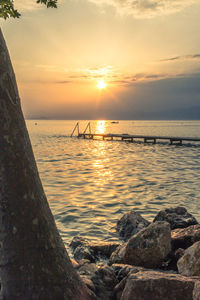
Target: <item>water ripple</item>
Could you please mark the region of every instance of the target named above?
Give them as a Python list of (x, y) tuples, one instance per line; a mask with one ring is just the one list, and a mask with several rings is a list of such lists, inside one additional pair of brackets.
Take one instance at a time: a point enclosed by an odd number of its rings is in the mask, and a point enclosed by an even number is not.
[[(200, 220), (199, 200), (200, 196), (199, 180), (200, 176), (200, 167), (199, 163), (200, 155), (200, 145), (185, 145), (181, 147), (164, 144), (123, 143), (114, 141), (99, 141), (72, 139), (68, 137), (74, 125), (73, 121), (37, 121), (38, 126), (34, 126), (34, 121), (29, 121), (28, 124), (34, 151), (43, 185), (60, 232), (67, 246), (74, 235), (78, 234), (93, 240), (117, 240), (117, 236), (114, 228), (117, 220), (125, 213), (132, 209), (136, 210), (151, 221), (159, 210), (170, 206), (183, 205)], [(111, 125), (107, 120), (106, 131), (117, 133), (124, 132), (139, 134), (146, 134), (182, 136), (200, 136), (200, 122), (196, 121), (171, 121), (165, 122), (156, 121), (152, 122), (142, 121), (121, 121), (117, 126)]]

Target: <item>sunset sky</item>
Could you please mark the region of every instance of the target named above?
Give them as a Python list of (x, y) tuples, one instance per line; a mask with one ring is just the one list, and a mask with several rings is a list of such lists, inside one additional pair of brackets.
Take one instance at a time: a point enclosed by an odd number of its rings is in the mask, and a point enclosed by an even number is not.
[(18, 83), (23, 109), (27, 118), (83, 119), (200, 119), (200, 0), (62, 0), (58, 1), (58, 9), (49, 9), (35, 4), (33, 0), (15, 0), (16, 7), (21, 11), (22, 15), (19, 20), (0, 21), (13, 63)]

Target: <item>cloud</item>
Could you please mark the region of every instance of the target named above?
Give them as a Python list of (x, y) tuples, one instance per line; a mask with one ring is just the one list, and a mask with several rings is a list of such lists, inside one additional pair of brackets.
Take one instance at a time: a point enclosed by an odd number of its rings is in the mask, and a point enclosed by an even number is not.
[(178, 56), (165, 59), (162, 59), (159, 61), (164, 62), (179, 61), (182, 60), (200, 60), (200, 54), (195, 54), (193, 55)]
[(200, 92), (200, 86), (199, 84), (200, 74), (195, 74), (190, 76), (182, 78), (168, 78), (161, 80), (145, 81), (130, 85), (128, 88), (122, 90), (119, 93), (117, 98), (113, 98), (110, 94), (106, 94), (98, 104), (92, 98), (92, 101), (80, 101), (78, 108), (76, 102), (66, 101), (63, 103), (56, 102), (55, 106), (49, 108), (45, 106), (44, 110), (46, 112), (41, 114), (41, 104), (38, 106), (39, 112), (33, 116), (34, 111), (30, 116), (36, 119), (45, 115), (49, 118), (56, 119), (112, 119), (125, 119), (129, 120), (140, 119), (152, 120), (159, 119), (174, 120), (193, 119), (200, 120), (200, 104), (199, 100)]
[(197, 0), (90, 0), (90, 1), (102, 6), (106, 4), (110, 5), (115, 7), (119, 14), (123, 14), (132, 15), (137, 18), (149, 18), (161, 15), (166, 15), (178, 12), (191, 5), (200, 2)]

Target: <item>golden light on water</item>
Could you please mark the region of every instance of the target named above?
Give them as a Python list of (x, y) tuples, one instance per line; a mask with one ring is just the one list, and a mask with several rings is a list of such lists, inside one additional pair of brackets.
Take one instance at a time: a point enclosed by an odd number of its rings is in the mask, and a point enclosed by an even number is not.
[(96, 129), (95, 132), (98, 133), (105, 133), (106, 126), (106, 122), (102, 120), (98, 121), (97, 121), (96, 125)]
[(99, 80), (97, 84), (97, 88), (101, 90), (105, 88), (106, 88), (107, 85), (106, 84), (104, 80), (102, 79), (100, 80)]

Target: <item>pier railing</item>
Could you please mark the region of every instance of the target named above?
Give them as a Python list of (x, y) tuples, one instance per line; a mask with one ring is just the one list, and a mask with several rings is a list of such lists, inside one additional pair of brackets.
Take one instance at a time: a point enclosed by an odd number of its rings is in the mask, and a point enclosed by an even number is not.
[(72, 138), (77, 128), (77, 130), (78, 135), (76, 136), (79, 136), (79, 122), (77, 122), (71, 134), (71, 136)]

